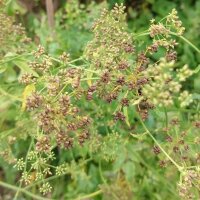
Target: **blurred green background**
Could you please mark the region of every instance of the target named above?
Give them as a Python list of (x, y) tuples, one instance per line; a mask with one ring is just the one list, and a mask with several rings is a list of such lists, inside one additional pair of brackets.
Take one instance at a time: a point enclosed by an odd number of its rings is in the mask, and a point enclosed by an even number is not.
[[(49, 27), (45, 1), (35, 0), (7, 0), (7, 13), (16, 17), (17, 21), (25, 27), (28, 35), (34, 42), (32, 48), (36, 48), (37, 45), (42, 44), (51, 55), (59, 55), (64, 51), (69, 52), (72, 58), (76, 58), (81, 55), (87, 42), (91, 40), (92, 34), (90, 30), (93, 23), (99, 16), (102, 8), (111, 8), (116, 3), (124, 3), (126, 6), (128, 24), (130, 33), (139, 33), (148, 29), (150, 19), (155, 18), (159, 20), (168, 14), (175, 7), (186, 29), (184, 36), (198, 47), (200, 46), (200, 0), (120, 0), (116, 1), (112, 0), (105, 1), (75, 0), (54, 0), (54, 27)], [(118, 148), (117, 152), (112, 145), (112, 138), (107, 137), (105, 140), (109, 141), (111, 145), (106, 147), (105, 152), (115, 152), (117, 158), (114, 163), (110, 162), (106, 162), (102, 163), (102, 171), (112, 176), (112, 173), (121, 171), (130, 182), (133, 188), (136, 200), (166, 200), (170, 199), (174, 200), (179, 199), (176, 190), (176, 185), (177, 177), (170, 168), (165, 171), (155, 164), (157, 160), (149, 150), (151, 143), (147, 145), (141, 141), (124, 146), (123, 142), (118, 144)], [(82, 178), (81, 169), (74, 169), (74, 172), (78, 171), (79, 173), (74, 175), (80, 178), (75, 190), (73, 184), (69, 185), (65, 195), (66, 199), (72, 197), (81, 192), (91, 192), (98, 186), (101, 176), (99, 178), (98, 157), (88, 164), (87, 169), (88, 174), (93, 178), (86, 180), (84, 176)], [(177, 50), (178, 54), (177, 66), (182, 66), (187, 63), (191, 69), (195, 69), (200, 62), (200, 58), (196, 52), (184, 42), (180, 40), (180, 45)], [(0, 116), (3, 124), (5, 118), (8, 122), (9, 126), (15, 128), (16, 114), (20, 106), (10, 101), (9, 109), (1, 110)], [(9, 183), (14, 184), (16, 180), (14, 174), (16, 175), (16, 170), (10, 165), (1, 160), (1, 164), (3, 173), (2, 177)], [(195, 75), (192, 79), (187, 82), (185, 86), (186, 87), (197, 93), (200, 89), (200, 75)], [(9, 69), (4, 76), (9, 84), (15, 84), (18, 78), (18, 73), (14, 70)], [(26, 151), (27, 145), (23, 140), (14, 146), (16, 156), (23, 156), (22, 149), (23, 147)], [(57, 197), (65, 191), (65, 184), (59, 187), (56, 187), (54, 192)], [(59, 185), (61, 181), (69, 183), (69, 178), (63, 177), (53, 182), (54, 185)], [(70, 160), (70, 156), (63, 151), (59, 162), (66, 160)], [(150, 42), (150, 38), (145, 37), (138, 41), (142, 45), (146, 42)], [(104, 121), (100, 119), (103, 127), (99, 127), (99, 132), (105, 132)], [(19, 94), (23, 91), (18, 88), (12, 90)], [(0, 130), (5, 131), (8, 127), (2, 125)], [(80, 149), (76, 149), (73, 154), (80, 156), (78, 153)], [(81, 150), (83, 155), (87, 154), (88, 150)], [(112, 200), (108, 194), (105, 200)], [(86, 103), (85, 108), (91, 107)], [(117, 185), (112, 186), (117, 190)], [(128, 191), (121, 191), (123, 197), (123, 192), (130, 192)], [(119, 195), (121, 189), (119, 186)], [(150, 123), (154, 124), (150, 119)], [(2, 77), (1, 82), (4, 81)]]

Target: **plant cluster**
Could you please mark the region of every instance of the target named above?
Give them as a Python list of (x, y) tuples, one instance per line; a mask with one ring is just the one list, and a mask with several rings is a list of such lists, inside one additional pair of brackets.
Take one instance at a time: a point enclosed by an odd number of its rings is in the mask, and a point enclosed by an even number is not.
[[(199, 149), (200, 139), (198, 135), (200, 124), (199, 102), (195, 95), (184, 88), (184, 81), (198, 72), (198, 68), (191, 70), (186, 63), (181, 69), (176, 66), (177, 54), (175, 50), (177, 44), (176, 37), (183, 38), (193, 49), (197, 48), (183, 37), (184, 28), (177, 15), (177, 11), (173, 9), (166, 17), (157, 22), (153, 19), (148, 30), (140, 34), (133, 35), (127, 30), (125, 6), (116, 4), (112, 10), (104, 9), (92, 28), (93, 38), (87, 45), (82, 56), (73, 60), (68, 52), (64, 52), (57, 57), (50, 55), (44, 47), (39, 45), (37, 50), (25, 55), (28, 65), (26, 70), (22, 70), (19, 76), (19, 83), (24, 92), (21, 100), (20, 98), (21, 112), (16, 124), (17, 131), (21, 132), (19, 128), (26, 124), (25, 140), (30, 142), (29, 147), (25, 155), (12, 160), (16, 169), (20, 171), (20, 185), (14, 197), (16, 200), (20, 192), (39, 199), (27, 190), (33, 187), (47, 197), (53, 195), (53, 186), (50, 181), (68, 175), (73, 183), (68, 190), (73, 191), (76, 184), (85, 182), (90, 186), (89, 182), (93, 177), (89, 175), (94, 168), (89, 168), (89, 173), (86, 169), (87, 165), (93, 165), (98, 164), (101, 181), (92, 190), (99, 188), (96, 192), (76, 199), (94, 198), (102, 193), (102, 199), (122, 199), (126, 200), (133, 199), (136, 192), (132, 188), (132, 184), (137, 177), (131, 177), (133, 166), (137, 165), (141, 167), (147, 165), (135, 151), (135, 157), (139, 156), (140, 162), (129, 153), (133, 143), (140, 142), (140, 148), (150, 148), (159, 160), (158, 163), (161, 168), (176, 170), (179, 177), (177, 183), (177, 189), (181, 199), (199, 199), (200, 171), (199, 166), (200, 158)], [(111, 169), (117, 169), (108, 175), (102, 173), (102, 160), (111, 163)], [(141, 49), (137, 42), (143, 35), (152, 38), (152, 42)], [(6, 137), (11, 151), (18, 138)], [(70, 192), (63, 198), (72, 199), (84, 191)], [(63, 161), (62, 157), (66, 153), (69, 162)], [(148, 125), (153, 118), (155, 125)], [(5, 38), (6, 30), (1, 37)], [(9, 186), (0, 182), (1, 186)], [(102, 131), (102, 126), (107, 130)], [(157, 56), (156, 60), (152, 57)]]
[[(0, 56), (4, 55), (6, 52), (12, 49), (12, 52), (21, 53), (23, 53), (23, 49), (26, 45), (26, 44), (30, 42), (30, 40), (26, 35), (24, 27), (23, 28), (20, 24), (16, 24), (13, 17), (7, 15), (5, 11), (5, 7), (6, 1), (2, 0), (0, 2), (0, 30), (1, 28), (0, 37)], [(18, 43), (19, 45), (16, 44)]]

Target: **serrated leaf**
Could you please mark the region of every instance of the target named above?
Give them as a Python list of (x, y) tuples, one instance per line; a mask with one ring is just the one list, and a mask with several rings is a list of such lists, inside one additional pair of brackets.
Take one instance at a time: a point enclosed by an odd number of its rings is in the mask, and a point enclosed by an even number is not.
[(31, 85), (27, 85), (24, 90), (23, 95), (22, 105), (21, 110), (24, 111), (26, 107), (26, 101), (27, 97), (31, 95), (31, 93), (35, 91), (35, 85), (33, 84), (29, 84)]

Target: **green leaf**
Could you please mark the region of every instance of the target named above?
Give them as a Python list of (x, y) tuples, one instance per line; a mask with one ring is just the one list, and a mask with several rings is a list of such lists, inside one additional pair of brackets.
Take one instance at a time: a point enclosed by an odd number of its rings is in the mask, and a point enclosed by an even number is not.
[(129, 181), (133, 180), (135, 173), (135, 166), (134, 162), (130, 161), (129, 161), (125, 163), (122, 168), (125, 174), (127, 180)]
[(124, 107), (123, 110), (123, 112), (126, 118), (125, 120), (127, 125), (128, 125), (129, 128), (130, 126), (128, 112), (128, 111), (127, 107)]
[(38, 77), (38, 74), (33, 70), (29, 67), (25, 61), (21, 60), (17, 59), (19, 60), (14, 60), (13, 63), (19, 67), (22, 71), (24, 73), (25, 72), (30, 73), (37, 77)]
[(1, 65), (0, 68), (0, 73), (2, 73), (6, 71), (7, 67), (7, 65), (5, 64), (3, 65)]
[(192, 99), (196, 99), (200, 100), (200, 94), (195, 93), (193, 94), (192, 95)]
[[(91, 78), (93, 77), (93, 72), (87, 72), (87, 80), (88, 78), (87, 82), (90, 87), (92, 84)], [(90, 69), (92, 69), (92, 66), (90, 66)]]
[(31, 85), (27, 85), (24, 90), (23, 94), (23, 98), (21, 110), (24, 111), (26, 108), (26, 101), (27, 97), (31, 95), (33, 91), (34, 93), (35, 89), (35, 85), (33, 84), (29, 84)]
[(200, 70), (200, 65), (198, 65), (194, 71), (194, 73), (198, 73)]

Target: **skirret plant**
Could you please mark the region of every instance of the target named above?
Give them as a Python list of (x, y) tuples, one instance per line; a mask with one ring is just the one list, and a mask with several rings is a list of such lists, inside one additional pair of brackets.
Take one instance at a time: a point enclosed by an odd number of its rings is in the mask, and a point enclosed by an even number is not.
[[(176, 66), (178, 56), (175, 46), (179, 45), (176, 39), (180, 38), (200, 54), (200, 50), (183, 36), (184, 29), (175, 9), (160, 21), (151, 20), (149, 29), (139, 34), (133, 34), (129, 32), (126, 22), (125, 6), (116, 4), (111, 11), (104, 9), (101, 15), (92, 27), (93, 38), (86, 46), (82, 56), (72, 60), (70, 55), (65, 52), (58, 57), (51, 56), (40, 44), (37, 50), (27, 54), (23, 53), (18, 54), (26, 59), (28, 66), (19, 73), (19, 87), (23, 87), (23, 93), (19, 99), (13, 99), (21, 106), (16, 124), (18, 135), (16, 136), (14, 131), (6, 135), (4, 139), (10, 148), (22, 138), (26, 140), (29, 145), (25, 155), (13, 157), (9, 160), (19, 172), (20, 179), (18, 188), (0, 181), (0, 185), (16, 192), (14, 199), (23, 194), (35, 199), (62, 198), (62, 193), (59, 197), (54, 195), (54, 185), (50, 182), (65, 175), (70, 175), (72, 181), (75, 185), (80, 177), (84, 180), (89, 180), (89, 176), (86, 167), (93, 162), (98, 164), (101, 180), (96, 187), (91, 189), (95, 192), (85, 195), (77, 194), (63, 197), (67, 199), (95, 199), (97, 195), (102, 195), (102, 199), (134, 199), (133, 180), (127, 180), (125, 171), (119, 169), (118, 178), (106, 176), (102, 171), (101, 166), (102, 161), (114, 163), (120, 154), (119, 149), (125, 149), (128, 155), (128, 147), (137, 142), (147, 143), (159, 160), (158, 163), (161, 168), (169, 168), (180, 177), (176, 184), (181, 199), (199, 199), (200, 177), (200, 154), (199, 150), (200, 144), (199, 132), (200, 124), (199, 102), (195, 95), (186, 89), (183, 83), (190, 77), (198, 73), (199, 67), (192, 71), (187, 64), (181, 67)], [(152, 38), (152, 42), (141, 47), (137, 42), (146, 36)], [(0, 92), (10, 98), (14, 97), (1, 88)], [(67, 154), (69, 162), (63, 161), (62, 156)], [(8, 63), (8, 58), (4, 56), (0, 62)], [(103, 134), (99, 133), (102, 126), (106, 129)], [(5, 36), (1, 34), (0, 42), (3, 42)], [(130, 161), (134, 154), (126, 156)], [(154, 120), (154, 126), (150, 125), (150, 120)], [(39, 196), (39, 192), (47, 197)], [(7, 154), (2, 156), (6, 158)]]

